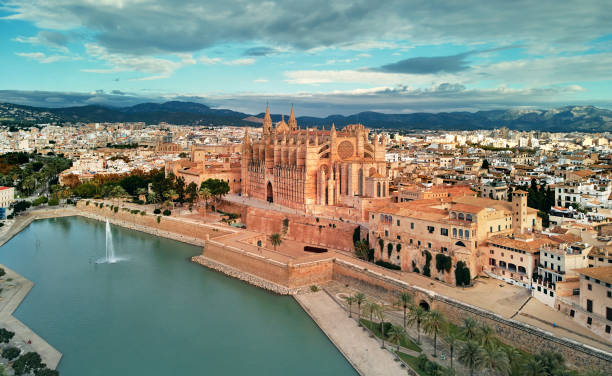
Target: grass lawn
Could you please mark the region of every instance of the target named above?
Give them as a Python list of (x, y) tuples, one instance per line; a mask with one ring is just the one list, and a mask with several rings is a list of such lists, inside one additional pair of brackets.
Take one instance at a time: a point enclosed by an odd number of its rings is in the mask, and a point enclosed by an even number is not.
[[(369, 329), (379, 338), (381, 338), (380, 324), (375, 322), (370, 321), (362, 318), (361, 321), (362, 325), (363, 325)], [(400, 342), (400, 346), (418, 352), (422, 352), (420, 346), (415, 343), (409, 338), (407, 336)], [(385, 334), (385, 340), (388, 340), (386, 332)]]

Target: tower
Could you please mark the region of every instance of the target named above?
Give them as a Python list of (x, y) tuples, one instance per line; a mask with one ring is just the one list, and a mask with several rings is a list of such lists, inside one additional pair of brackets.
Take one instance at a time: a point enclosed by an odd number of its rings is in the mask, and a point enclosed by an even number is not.
[(263, 133), (266, 134), (270, 134), (272, 130), (272, 122), (270, 114), (269, 106), (267, 104), (263, 124)]
[(526, 231), (529, 226), (527, 222), (527, 199), (528, 193), (522, 190), (518, 190), (513, 192), (512, 203), (513, 230), (514, 234), (522, 234)]
[(244, 138), (242, 146), (241, 169), (241, 176), (242, 180), (241, 189), (242, 195), (248, 197), (249, 193), (248, 191), (249, 183), (249, 179), (248, 168), (250, 163), (252, 159), (252, 147), (250, 138), (248, 134), (248, 128), (245, 128)]
[(291, 109), (290, 116), (288, 122), (288, 126), (291, 131), (297, 130), (297, 122), (295, 117), (293, 105), (292, 104)]

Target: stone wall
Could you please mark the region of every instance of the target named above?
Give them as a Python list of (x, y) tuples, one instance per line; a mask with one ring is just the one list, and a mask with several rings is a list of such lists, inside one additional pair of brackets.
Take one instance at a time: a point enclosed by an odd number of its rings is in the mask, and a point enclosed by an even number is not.
[(369, 294), (380, 296), (393, 301), (402, 291), (408, 291), (414, 294), (416, 303), (427, 302), (431, 308), (439, 311), (452, 323), (461, 324), (466, 317), (470, 316), (477, 320), (490, 326), (494, 329), (501, 340), (518, 348), (529, 352), (549, 350), (562, 354), (568, 363), (578, 368), (589, 368), (610, 369), (612, 365), (612, 355), (567, 339), (556, 337), (550, 333), (538, 328), (516, 321), (507, 319), (493, 313), (468, 304), (445, 297), (434, 292), (409, 285), (402, 281), (381, 275), (374, 270), (366, 269), (338, 260), (334, 260), (333, 279)]

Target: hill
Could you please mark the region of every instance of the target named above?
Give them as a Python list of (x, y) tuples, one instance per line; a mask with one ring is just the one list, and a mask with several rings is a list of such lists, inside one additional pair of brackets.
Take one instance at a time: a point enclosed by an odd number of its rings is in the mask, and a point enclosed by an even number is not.
[[(338, 115), (331, 115), (324, 118), (304, 116), (297, 119), (300, 126), (322, 126), (329, 128), (332, 123), (341, 128), (348, 124), (361, 123), (371, 128), (430, 130), (459, 130), (492, 129), (503, 127), (519, 130), (601, 132), (612, 130), (612, 111), (591, 106), (566, 106), (550, 110), (527, 109), (492, 110), (488, 111), (394, 114), (387, 114), (375, 112), (362, 112), (348, 116)], [(132, 122), (141, 121), (151, 125), (162, 122), (185, 125), (239, 125), (260, 126), (264, 114), (251, 115), (226, 109), (214, 109), (203, 104), (191, 102), (170, 101), (163, 103), (143, 103), (128, 107), (115, 108), (96, 105), (58, 108), (41, 108), (4, 103), (0, 103), (0, 124), (30, 125), (51, 122)], [(272, 115), (273, 121), (280, 121), (282, 115)]]

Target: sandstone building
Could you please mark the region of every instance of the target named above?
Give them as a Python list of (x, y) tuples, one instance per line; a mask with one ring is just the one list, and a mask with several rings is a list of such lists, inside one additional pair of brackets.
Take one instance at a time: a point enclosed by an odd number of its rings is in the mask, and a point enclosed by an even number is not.
[(288, 123), (282, 120), (274, 126), (271, 119), (269, 108), (266, 108), (261, 139), (252, 140), (246, 131), (242, 147), (241, 175), (242, 179), (242, 195), (263, 200), (310, 214), (327, 214), (338, 217), (362, 219), (370, 206), (377, 201), (389, 201), (389, 182), (387, 177), (385, 157), (385, 137), (372, 133), (360, 124), (349, 125), (338, 131), (333, 124), (330, 130), (320, 130), (316, 128), (299, 128), (292, 108)]

